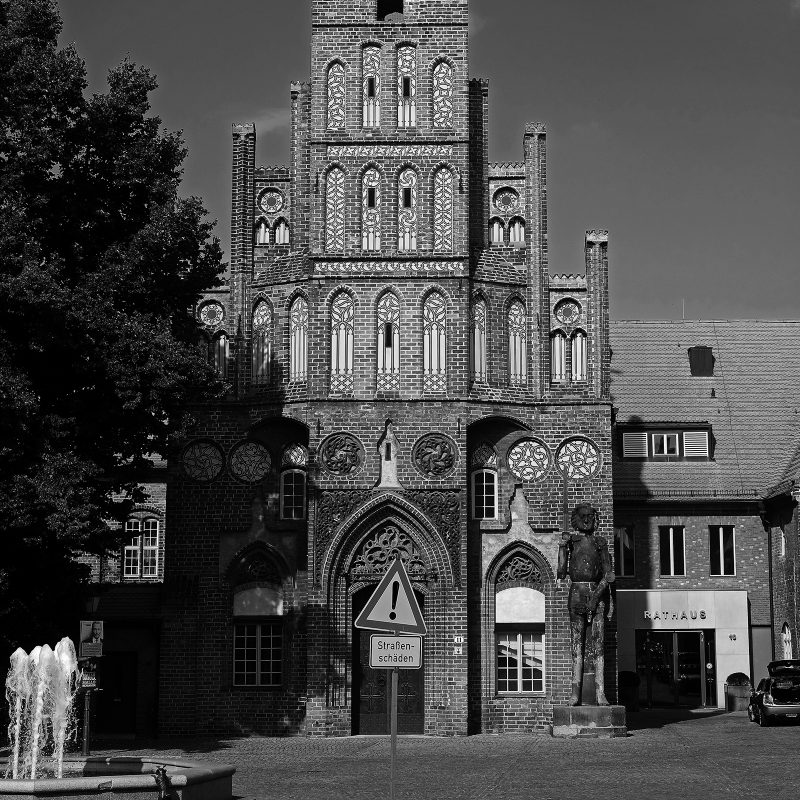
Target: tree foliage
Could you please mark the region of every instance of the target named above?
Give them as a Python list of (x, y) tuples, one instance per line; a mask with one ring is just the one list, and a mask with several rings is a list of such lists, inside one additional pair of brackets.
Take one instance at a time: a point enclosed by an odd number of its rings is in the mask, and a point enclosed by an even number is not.
[(85, 67), (73, 47), (58, 48), (61, 20), (52, 0), (0, 0), (0, 401), (0, 629), (14, 642), (20, 631), (44, 622), (51, 583), (62, 604), (75, 595), (75, 553), (101, 550), (111, 539), (109, 520), (121, 519), (142, 493), (137, 481), (153, 453), (165, 453), (187, 425), (187, 404), (218, 391), (192, 312), (201, 291), (217, 284), (222, 269), (220, 249), (200, 200), (178, 196), (184, 148), (180, 135), (161, 130), (161, 121), (150, 114), (149, 95), (157, 86), (150, 72), (127, 61), (109, 73), (107, 92), (87, 97)]

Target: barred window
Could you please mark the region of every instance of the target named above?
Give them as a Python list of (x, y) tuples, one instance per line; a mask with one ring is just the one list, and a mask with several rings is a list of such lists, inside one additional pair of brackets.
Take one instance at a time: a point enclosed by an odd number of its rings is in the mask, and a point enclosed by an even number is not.
[(137, 518), (132, 518), (126, 521), (125, 529), (128, 540), (124, 548), (123, 557), (123, 578), (133, 579), (138, 578), (157, 578), (159, 563), (159, 520), (152, 518), (141, 520)]
[(472, 327), (473, 331), (472, 340), (472, 362), (473, 380), (478, 383), (484, 383), (487, 379), (487, 359), (486, 352), (487, 330), (487, 312), (486, 303), (480, 298), (475, 301), (473, 308)]
[(516, 300), (509, 306), (508, 319), (508, 344), (509, 366), (509, 383), (513, 386), (521, 386), (527, 382), (527, 345), (525, 308), (520, 301)]
[(330, 389), (331, 393), (351, 394), (353, 390), (354, 315), (354, 306), (353, 299), (347, 293), (343, 292), (334, 297), (331, 307), (331, 368)]
[(298, 297), (293, 302), (290, 309), (290, 382), (301, 382), (307, 380), (307, 342), (309, 315), (307, 301), (302, 297)]
[(233, 682), (235, 686), (280, 686), (282, 681), (283, 641), (283, 626), (280, 622), (254, 623), (238, 623), (234, 625), (234, 671)]
[(390, 390), (399, 391), (400, 387), (400, 305), (397, 297), (393, 294), (387, 292), (379, 301), (377, 311), (377, 391), (385, 391)]
[(256, 306), (253, 315), (252, 331), (253, 380), (258, 383), (265, 383), (269, 381), (272, 356), (272, 341), (273, 315), (271, 307), (267, 301), (261, 299)]
[(433, 292), (426, 298), (423, 308), (423, 364), (424, 390), (430, 392), (446, 392), (446, 328), (447, 320), (445, 299), (439, 292)]

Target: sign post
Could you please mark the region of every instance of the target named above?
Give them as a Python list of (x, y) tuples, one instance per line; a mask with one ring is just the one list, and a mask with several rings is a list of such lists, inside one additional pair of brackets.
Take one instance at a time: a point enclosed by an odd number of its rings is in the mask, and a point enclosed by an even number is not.
[(383, 631), (392, 635), (372, 635), (370, 642), (370, 667), (391, 670), (390, 693), (390, 736), (391, 746), (390, 785), (390, 800), (395, 798), (398, 686), (400, 669), (421, 669), (422, 637), (427, 634), (427, 628), (409, 578), (402, 561), (397, 557), (378, 585), (354, 624), (359, 629)]

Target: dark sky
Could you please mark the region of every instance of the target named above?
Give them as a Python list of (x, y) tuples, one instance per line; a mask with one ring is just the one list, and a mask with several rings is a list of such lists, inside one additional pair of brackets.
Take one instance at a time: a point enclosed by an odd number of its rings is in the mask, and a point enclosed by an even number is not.
[[(520, 160), (524, 122), (543, 121), (548, 125), (551, 273), (583, 273), (583, 232), (589, 228), (609, 228), (612, 311), (613, 318), (681, 318), (684, 300), (686, 318), (797, 318), (800, 277), (800, 0), (472, 0), (471, 74), (490, 79), (491, 125), (490, 160)], [(126, 57), (150, 67), (160, 82), (152, 104), (167, 128), (182, 130), (189, 149), (183, 192), (203, 196), (226, 250), (229, 237), (231, 122), (256, 122), (259, 164), (287, 164), (289, 82), (309, 76), (310, 3), (305, 0), (136, 0), (61, 0), (63, 43), (74, 42), (86, 62), (91, 88), (102, 91), (108, 69)]]

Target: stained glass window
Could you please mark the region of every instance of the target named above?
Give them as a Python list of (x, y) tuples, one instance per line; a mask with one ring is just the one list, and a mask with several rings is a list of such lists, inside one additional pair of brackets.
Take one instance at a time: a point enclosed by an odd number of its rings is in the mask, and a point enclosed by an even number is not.
[(307, 377), (307, 342), (309, 317), (307, 301), (302, 297), (298, 297), (293, 302), (290, 309), (290, 381), (295, 382), (305, 381)]
[(284, 219), (279, 219), (275, 226), (274, 233), (275, 245), (282, 244), (288, 245), (290, 243), (289, 232), (289, 227), (287, 223)]
[(453, 219), (454, 207), (453, 184), (453, 172), (447, 168), (441, 168), (434, 174), (434, 250), (438, 252), (453, 252)]
[(572, 359), (572, 381), (585, 381), (587, 378), (587, 339), (586, 334), (582, 331), (578, 330), (573, 333), (571, 353)]
[(400, 303), (394, 294), (388, 293), (383, 296), (378, 304), (377, 313), (377, 390), (383, 391), (400, 389)]
[(508, 344), (509, 366), (509, 383), (515, 386), (524, 385), (527, 381), (527, 346), (525, 309), (521, 301), (515, 300), (510, 305), (508, 315)]
[(256, 306), (253, 314), (252, 331), (253, 380), (258, 383), (269, 381), (272, 352), (272, 338), (273, 316), (271, 307), (267, 301), (261, 300)]
[(453, 68), (446, 62), (442, 61), (435, 66), (433, 72), (433, 128), (453, 128)]
[(256, 244), (263, 245), (269, 244), (269, 226), (265, 220), (261, 219), (257, 224), (256, 229)]
[(446, 374), (446, 326), (447, 320), (445, 299), (439, 292), (433, 292), (426, 298), (423, 308), (423, 329), (424, 391), (429, 392), (446, 392), (447, 387)]
[(555, 332), (551, 337), (551, 381), (554, 383), (563, 383), (566, 379), (566, 336), (561, 332)]
[(344, 67), (340, 62), (335, 62), (328, 68), (327, 85), (327, 128), (332, 129), (344, 129), (346, 124), (346, 75)]
[(472, 337), (473, 381), (480, 383), (485, 383), (487, 378), (486, 340), (487, 336), (487, 310), (485, 301), (479, 298), (475, 302), (473, 308), (472, 329)]
[(362, 249), (366, 251), (379, 251), (381, 246), (381, 174), (376, 168), (370, 168), (364, 173), (362, 181)]
[(376, 46), (368, 46), (363, 48), (363, 127), (380, 127), (380, 83), (381, 49)]
[(354, 338), (354, 304), (352, 298), (346, 293), (342, 292), (336, 296), (331, 306), (331, 369), (330, 392), (340, 394), (350, 394), (353, 390), (353, 360)]
[(417, 249), (417, 227), (418, 223), (417, 206), (417, 198), (418, 176), (414, 169), (408, 168), (401, 172), (398, 181), (398, 251), (412, 251)]
[(405, 128), (416, 126), (416, 71), (417, 67), (416, 56), (416, 48), (412, 46), (402, 46), (397, 50), (398, 64), (398, 127)]
[(327, 252), (343, 252), (345, 247), (345, 178), (344, 171), (338, 167), (334, 167), (327, 173), (326, 188), (326, 213), (325, 236), (325, 248)]

